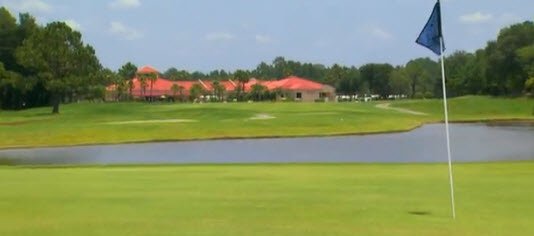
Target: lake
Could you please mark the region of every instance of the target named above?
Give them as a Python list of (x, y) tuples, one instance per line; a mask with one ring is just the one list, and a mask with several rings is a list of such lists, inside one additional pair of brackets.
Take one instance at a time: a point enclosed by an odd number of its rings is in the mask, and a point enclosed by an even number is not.
[[(409, 132), (384, 134), (327, 137), (291, 138), (200, 141), (173, 142), (88, 146), (0, 150), (0, 162), (25, 165), (99, 165), (122, 164), (195, 164), (208, 163), (213, 164), (236, 163), (440, 163), (447, 162), (444, 124), (430, 124)], [(451, 141), (453, 162), (476, 162), (499, 161), (534, 160), (534, 126), (491, 126), (484, 124), (451, 124)]]

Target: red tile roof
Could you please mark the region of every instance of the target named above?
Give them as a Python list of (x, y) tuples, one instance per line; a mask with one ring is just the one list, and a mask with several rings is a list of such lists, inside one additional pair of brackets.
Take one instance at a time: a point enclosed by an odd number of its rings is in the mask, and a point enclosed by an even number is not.
[(318, 90), (322, 89), (324, 85), (313, 81), (298, 77), (294, 76), (291, 76), (284, 79), (275, 81), (267, 81), (262, 84), (267, 87), (270, 90), (276, 89), (289, 90)]
[(137, 73), (141, 74), (145, 74), (154, 73), (159, 74), (159, 73), (154, 67), (147, 65), (145, 66), (144, 66), (140, 68), (139, 67)]
[[(213, 81), (170, 81), (163, 78), (158, 75), (158, 79), (152, 85), (152, 92), (151, 89), (151, 82), (147, 79), (147, 86), (144, 92), (142, 94), (140, 81), (136, 76), (133, 80), (134, 87), (132, 91), (133, 96), (139, 97), (142, 96), (153, 96), (172, 95), (171, 87), (176, 84), (183, 87), (183, 95), (189, 95), (190, 88), (195, 84), (201, 84), (206, 91), (213, 91)], [(282, 90), (321, 90), (324, 86), (323, 84), (319, 83), (295, 76), (291, 76), (281, 80), (265, 81), (257, 80), (253, 78), (249, 82), (245, 84), (245, 91), (250, 91), (253, 85), (260, 84), (264, 86), (269, 90), (281, 89)], [(227, 92), (234, 91), (241, 85), (237, 82), (231, 81), (221, 81), (220, 84), (224, 86)], [(146, 66), (138, 70), (143, 73), (148, 71), (156, 71), (153, 67)], [(108, 92), (116, 89), (115, 85), (111, 85), (107, 87)], [(154, 72), (147, 72), (150, 73)]]
[[(170, 88), (171, 88), (173, 84), (171, 81), (158, 77), (158, 78), (152, 85), (150, 80), (146, 80), (146, 87), (144, 93), (145, 96), (151, 96), (149, 95), (156, 96), (166, 95), (170, 94)], [(142, 91), (141, 82), (136, 76), (133, 80), (134, 87), (131, 93), (135, 96), (140, 96), (143, 94)]]

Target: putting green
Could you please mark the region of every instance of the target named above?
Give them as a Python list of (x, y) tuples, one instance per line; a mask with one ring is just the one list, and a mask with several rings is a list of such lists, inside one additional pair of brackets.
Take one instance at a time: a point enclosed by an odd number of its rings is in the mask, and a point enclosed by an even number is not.
[(0, 235), (51, 235), (55, 236), (68, 235), (266, 235), (438, 235), (534, 235), (534, 162), (518, 162), (514, 163), (460, 164), (454, 165), (458, 216), (456, 220), (451, 220), (447, 170), (447, 165), (366, 165), (348, 164), (326, 165), (249, 165), (122, 167), (45, 168), (0, 167)]

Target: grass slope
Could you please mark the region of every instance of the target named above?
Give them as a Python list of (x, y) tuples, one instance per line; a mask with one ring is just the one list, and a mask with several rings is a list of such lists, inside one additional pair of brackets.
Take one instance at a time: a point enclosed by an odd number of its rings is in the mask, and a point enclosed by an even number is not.
[[(481, 120), (510, 119), (534, 119), (534, 99), (522, 98), (511, 99), (501, 98), (496, 98), (477, 96), (466, 96), (448, 100), (449, 102), (449, 115), (452, 120), (463, 121)], [(396, 103), (395, 106), (423, 112), (430, 114), (435, 119), (443, 119), (443, 109), (442, 100), (412, 101), (409, 100)]]
[(447, 167), (441, 164), (431, 165), (247, 165), (137, 167), (95, 167), (43, 169), (0, 167), (0, 235), (130, 235), (388, 235), (534, 235), (534, 180), (534, 162), (517, 163), (461, 164), (455, 166), (458, 219), (454, 222), (450, 216)]
[[(427, 122), (436, 122), (442, 120), (441, 104), (437, 99), (424, 101), (406, 101), (396, 102), (391, 105), (429, 113), (428, 116), (411, 115), (392, 110), (386, 110), (375, 107), (376, 103), (297, 103), (213, 104), (166, 104), (120, 103), (97, 104), (85, 103), (61, 106), (61, 115), (51, 115), (49, 107), (16, 112), (0, 111), (0, 148), (39, 146), (48, 146), (149, 141), (202, 139), (238, 137), (298, 136), (348, 134), (398, 131), (411, 129)], [(495, 99), (484, 97), (467, 97), (451, 100), (451, 118), (459, 120), (479, 120), (509, 118), (534, 119), (532, 112), (534, 101), (525, 99)], [(273, 119), (249, 119), (259, 115), (277, 117)], [(147, 123), (119, 123), (130, 121), (150, 121)], [(183, 120), (193, 120), (198, 122), (174, 122)], [(157, 124), (158, 120), (169, 121)]]

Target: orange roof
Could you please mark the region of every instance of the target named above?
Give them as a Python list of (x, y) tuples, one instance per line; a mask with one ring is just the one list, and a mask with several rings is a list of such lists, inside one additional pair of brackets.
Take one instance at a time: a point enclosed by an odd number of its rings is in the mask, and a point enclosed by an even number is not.
[[(188, 95), (191, 88), (194, 84), (201, 84), (206, 91), (213, 91), (213, 81), (170, 81), (158, 76), (157, 80), (152, 84), (148, 79), (146, 83), (146, 88), (143, 94), (140, 81), (136, 76), (133, 80), (134, 87), (131, 93), (135, 96), (152, 96), (171, 95), (172, 93), (171, 87), (175, 84), (183, 87), (183, 94)], [(321, 90), (324, 86), (323, 84), (295, 76), (291, 76), (281, 80), (263, 81), (252, 78), (249, 82), (245, 84), (245, 91), (250, 91), (253, 85), (258, 84), (265, 86), (269, 90), (279, 89), (286, 90)], [(228, 81), (221, 81), (220, 84), (225, 87), (227, 92), (234, 91), (236, 90), (237, 86), (240, 86), (238, 82)], [(111, 85), (107, 87), (108, 92), (116, 89), (116, 85)], [(156, 70), (150, 67), (144, 67), (140, 70), (149, 71), (151, 69)]]
[[(220, 85), (224, 87), (225, 89), (225, 91), (234, 91), (236, 88), (237, 84), (235, 84), (230, 81), (219, 81)], [(204, 85), (205, 85), (205, 89), (212, 91), (213, 89), (213, 81), (203, 81)]]
[(189, 94), (189, 92), (191, 88), (194, 84), (199, 84), (199, 82), (195, 81), (176, 81), (172, 83), (175, 84), (176, 84), (184, 88), (184, 94)]
[(221, 84), (222, 85), (225, 87), (226, 91), (234, 91), (236, 88), (237, 84), (235, 82), (231, 81), (222, 81)]
[(147, 65), (145, 66), (144, 66), (138, 69), (137, 73), (141, 74), (145, 74), (154, 73), (159, 74), (159, 73), (154, 67)]
[(291, 76), (284, 79), (276, 81), (267, 81), (262, 84), (267, 87), (270, 90), (276, 89), (291, 90), (319, 90), (323, 88), (323, 84), (295, 76)]
[[(146, 82), (146, 87), (144, 93), (145, 96), (159, 96), (167, 94), (169, 94), (170, 88), (171, 88), (173, 84), (171, 81), (158, 77), (158, 78), (152, 85), (149, 79)], [(132, 92), (134, 96), (140, 96), (143, 94), (141, 90), (142, 90), (141, 82), (136, 76), (133, 80), (133, 84), (134, 86)]]

